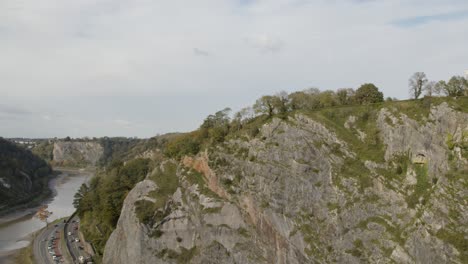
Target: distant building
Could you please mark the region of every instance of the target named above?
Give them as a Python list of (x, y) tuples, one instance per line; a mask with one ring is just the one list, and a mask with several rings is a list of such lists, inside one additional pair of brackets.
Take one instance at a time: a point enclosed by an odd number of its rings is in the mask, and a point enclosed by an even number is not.
[(468, 70), (465, 70), (464, 74), (465, 72), (465, 78), (467, 78), (468, 80)]

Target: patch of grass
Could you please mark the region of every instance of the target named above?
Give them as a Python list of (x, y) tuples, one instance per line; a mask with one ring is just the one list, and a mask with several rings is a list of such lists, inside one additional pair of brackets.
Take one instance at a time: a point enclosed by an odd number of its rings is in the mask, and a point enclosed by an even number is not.
[(34, 262), (34, 257), (32, 247), (32, 243), (30, 243), (30, 245), (26, 247), (19, 250), (16, 254), (14, 259), (14, 263), (21, 264), (33, 264)]
[(176, 263), (181, 264), (189, 263), (192, 258), (196, 255), (198, 251), (196, 247), (192, 247), (191, 249), (187, 249), (183, 247), (181, 247), (181, 253), (177, 253), (177, 252), (171, 249), (166, 248), (157, 253), (156, 256), (159, 258), (163, 258), (172, 259), (176, 261)]
[(350, 250), (346, 250), (345, 252), (350, 254), (358, 258), (362, 257), (363, 253), (362, 251), (364, 247), (363, 244), (362, 240), (358, 239), (357, 239), (353, 242), (354, 248)]
[(459, 169), (453, 168), (445, 175), (450, 182), (460, 184), (466, 189), (468, 189), (468, 176), (467, 178), (468, 172), (468, 168)]
[(166, 162), (163, 166), (163, 168), (157, 168), (149, 178), (157, 184), (157, 189), (149, 193), (150, 197), (155, 199), (155, 202), (144, 200), (139, 200), (135, 202), (135, 212), (140, 222), (152, 227), (156, 222), (160, 221), (170, 214), (170, 210), (165, 210), (166, 203), (177, 189), (179, 184), (178, 178), (176, 174), (177, 166), (174, 162)]
[(414, 169), (416, 174), (417, 182), (415, 186), (414, 184), (414, 189), (413, 193), (406, 198), (407, 203), (409, 208), (415, 208), (415, 206), (419, 203), (420, 199), (421, 198), (422, 198), (422, 202), (423, 204), (427, 200), (430, 193), (429, 191), (431, 187), (431, 182), (428, 178), (428, 172), (427, 165), (418, 164), (414, 164)]
[(364, 189), (372, 186), (372, 180), (371, 173), (361, 160), (358, 160), (350, 158), (345, 158), (344, 163), (341, 167), (338, 177), (353, 178), (355, 178), (358, 182), (361, 191), (365, 190)]
[(391, 235), (393, 241), (397, 242), (398, 243), (403, 246), (405, 242), (405, 240), (402, 234), (403, 230), (397, 225), (393, 223), (391, 224), (390, 225), (388, 218), (386, 221), (387, 216), (372, 216), (374, 217), (369, 217), (369, 218), (360, 222), (356, 227), (361, 228), (359, 229), (367, 230), (367, 225), (372, 222), (380, 225), (384, 227), (385, 227), (386, 231)]
[(203, 211), (204, 214), (211, 214), (220, 213), (222, 209), (222, 207), (214, 207), (210, 208), (204, 208)]
[(397, 109), (398, 113), (402, 113), (406, 115), (410, 118), (420, 123), (422, 123), (429, 118), (430, 110), (431, 106), (437, 103), (433, 98), (427, 97), (417, 100), (400, 101), (392, 105)]
[(462, 96), (464, 97), (459, 97), (455, 98), (451, 97), (445, 97), (433, 98), (434, 105), (436, 104), (440, 104), (444, 102), (448, 103), (449, 105), (450, 106), (457, 111), (468, 113), (468, 97), (466, 96)]
[(135, 212), (140, 222), (150, 226), (152, 226), (153, 222), (153, 218), (155, 213), (155, 211), (157, 208), (155, 203), (147, 200), (139, 200), (135, 202)]
[(154, 229), (156, 230), (150, 231), (152, 232), (148, 235), (152, 238), (157, 238), (161, 237), (164, 233), (164, 232), (158, 229)]
[(220, 197), (206, 186), (205, 180), (203, 175), (197, 171), (196, 171), (192, 169), (185, 174), (186, 178), (187, 181), (192, 185), (198, 185), (198, 189), (200, 193), (208, 197), (214, 198), (216, 199), (220, 199)]
[[(371, 160), (377, 162), (384, 162), (385, 147), (379, 137), (379, 131), (376, 123), (378, 112), (382, 107), (381, 103), (376, 105), (356, 106), (350, 106), (344, 107), (323, 109), (315, 112), (306, 112), (304, 113), (319, 122), (336, 133), (339, 138), (346, 142), (353, 152), (354, 151), (362, 160)], [(352, 115), (357, 117), (355, 124), (356, 128), (361, 130), (367, 135), (364, 142), (360, 140), (356, 129), (347, 129), (343, 126), (351, 114)]]
[(329, 211), (337, 210), (338, 208), (338, 211), (340, 207), (338, 203), (332, 203), (328, 202), (327, 205)]
[(264, 209), (269, 207), (269, 202), (265, 199), (263, 199), (260, 205), (260, 207)]
[(313, 229), (311, 225), (307, 224), (303, 224), (299, 226), (299, 230), (302, 234), (305, 242), (309, 245), (308, 246), (305, 250), (305, 253), (310, 256), (320, 257), (324, 257), (323, 256), (322, 252), (320, 252), (320, 248), (316, 244), (321, 242), (318, 241), (319, 236), (315, 230)]
[(250, 232), (246, 229), (242, 227), (239, 227), (241, 228), (237, 228), (239, 229), (237, 230), (239, 234), (245, 237), (249, 237), (250, 236)]
[(460, 257), (461, 263), (468, 263), (468, 239), (465, 238), (465, 234), (460, 232), (454, 232), (450, 231), (447, 229), (441, 228), (436, 234), (437, 237), (442, 240), (453, 245), (459, 252), (460, 253)]

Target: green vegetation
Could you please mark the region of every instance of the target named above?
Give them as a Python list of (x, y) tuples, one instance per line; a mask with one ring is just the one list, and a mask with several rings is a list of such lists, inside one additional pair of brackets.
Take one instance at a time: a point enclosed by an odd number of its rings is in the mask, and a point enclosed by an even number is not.
[(250, 232), (246, 229), (242, 227), (239, 227), (241, 228), (237, 228), (239, 229), (237, 230), (239, 234), (245, 237), (249, 237)]
[(465, 130), (461, 135), (461, 139), (457, 141), (455, 141), (452, 134), (448, 134), (447, 136), (446, 143), (449, 150), (454, 150), (455, 147), (458, 147), (461, 151), (461, 156), (462, 154), (463, 158), (468, 159), (468, 130)]
[(352, 89), (344, 89), (340, 90), (336, 93), (332, 91), (327, 91), (321, 92), (315, 89), (289, 94), (282, 92), (274, 96), (267, 95), (258, 99), (252, 108), (245, 108), (235, 114), (232, 120), (229, 117), (230, 108), (227, 108), (217, 112), (213, 115), (208, 116), (198, 130), (172, 138), (166, 145), (165, 154), (170, 157), (176, 158), (180, 158), (186, 155), (193, 155), (205, 148), (224, 142), (226, 138), (239, 137), (243, 135), (250, 137), (255, 137), (259, 132), (260, 127), (270, 120), (274, 115), (284, 119), (291, 113), (298, 110), (303, 110), (308, 111), (343, 105), (350, 105), (354, 103), (367, 104), (379, 102), (383, 102), (383, 95), (374, 84), (363, 84), (356, 92)]
[(372, 186), (372, 180), (371, 173), (361, 160), (357, 160), (350, 158), (346, 158), (344, 163), (341, 167), (340, 171), (339, 172), (339, 177), (350, 178), (355, 178), (358, 182), (361, 191), (365, 190), (364, 189)]
[(428, 170), (426, 165), (414, 164), (413, 168), (416, 174), (417, 183), (413, 186), (414, 190), (413, 193), (409, 196), (406, 199), (409, 207), (414, 209), (416, 205), (420, 203), (420, 199), (423, 204), (427, 201), (430, 191), (432, 184), (428, 178)]
[(368, 229), (367, 225), (372, 222), (380, 225), (384, 227), (385, 227), (386, 231), (393, 237), (391, 239), (395, 242), (403, 246), (405, 242), (405, 238), (403, 236), (403, 229), (398, 226), (397, 224), (391, 223), (387, 216), (374, 216), (360, 222), (356, 227), (360, 228), (361, 229), (366, 230)]
[[(343, 163), (333, 176), (339, 179), (336, 183), (339, 187), (341, 179), (352, 178), (362, 192), (373, 184), (372, 172), (364, 165), (366, 160), (384, 164), (385, 146), (382, 142), (377, 124), (378, 113), (384, 107), (397, 113), (402, 113), (419, 122), (426, 122), (432, 106), (445, 102), (456, 109), (468, 112), (468, 98), (436, 98), (428, 97), (418, 100), (394, 102), (383, 102), (383, 94), (373, 84), (366, 84), (357, 89), (342, 89), (336, 92), (330, 91), (321, 92), (315, 89), (288, 94), (284, 93), (272, 96), (264, 96), (258, 100), (252, 108), (243, 109), (232, 118), (228, 117), (230, 109), (225, 109), (208, 116), (197, 130), (183, 134), (174, 134), (167, 137), (157, 137), (147, 141), (102, 139), (106, 155), (101, 162), (105, 169), (99, 172), (97, 177), (93, 178), (88, 186), (84, 185), (76, 195), (75, 205), (82, 220), (83, 230), (86, 236), (101, 253), (110, 234), (114, 228), (120, 213), (123, 201), (129, 191), (151, 171), (155, 168), (154, 173), (147, 177), (156, 183), (157, 188), (148, 195), (148, 199), (142, 199), (135, 202), (135, 213), (142, 224), (153, 227), (171, 213), (170, 198), (179, 186), (179, 180), (176, 174), (177, 162), (153, 163), (144, 159), (135, 159), (124, 164), (118, 160), (125, 160), (130, 156), (127, 152), (136, 154), (149, 149), (160, 148), (165, 156), (178, 160), (187, 155), (192, 156), (206, 149), (210, 152), (217, 147), (222, 146), (239, 159), (255, 162), (255, 156), (249, 154), (249, 149), (224, 143), (230, 139), (248, 140), (257, 137), (268, 145), (267, 138), (258, 136), (262, 126), (277, 117), (286, 120), (297, 113), (302, 113), (321, 123), (337, 135), (356, 156), (346, 155), (339, 143), (315, 142), (316, 146), (327, 149)], [(426, 165), (412, 165), (408, 153), (402, 153), (395, 156), (388, 164), (388, 169), (376, 168), (376, 172), (388, 180), (402, 180), (410, 168), (416, 172), (417, 183), (411, 187), (413, 192), (407, 198), (408, 207), (415, 208), (420, 201), (426, 201), (433, 183), (429, 178)], [(366, 228), (370, 221), (384, 226), (395, 242), (404, 245), (404, 239), (401, 228), (383, 216), (370, 218), (360, 223), (357, 227)], [(308, 246), (305, 253), (319, 257), (324, 254), (317, 244), (318, 229), (302, 222), (299, 228)], [(220, 198), (207, 188), (204, 175), (192, 169), (184, 172), (183, 179), (192, 185), (196, 184), (200, 193), (213, 198)], [(184, 263), (190, 260), (196, 252), (196, 248), (188, 249), (183, 248), (180, 254), (170, 250), (159, 252), (159, 256)], [(229, 193), (236, 189), (241, 178), (239, 171), (233, 179), (222, 178), (221, 183)], [(221, 157), (210, 160), (210, 166), (215, 169), (227, 166), (227, 161)], [(363, 242), (356, 239), (353, 250), (347, 252), (358, 257), (362, 255)], [(365, 202), (375, 202), (380, 199), (378, 195), (365, 195)], [(455, 180), (460, 179), (465, 172), (453, 170), (451, 174)], [(148, 235), (159, 238), (163, 233), (155, 227)], [(329, 210), (341, 210), (338, 203), (328, 203)], [(222, 208), (207, 208), (202, 213), (217, 213)], [(447, 144), (453, 148), (458, 144), (452, 137), (447, 139)], [(459, 245), (459, 239), (452, 238), (449, 234), (439, 234)], [(268, 200), (261, 200), (260, 207), (265, 208), (269, 207)], [(238, 229), (239, 233), (247, 236), (248, 230)], [(386, 118), (387, 125), (394, 126), (393, 120)], [(355, 122), (349, 122), (350, 115), (355, 117)], [(306, 164), (305, 160), (297, 162)], [(344, 126), (348, 122), (349, 129)]]
[[(52, 171), (51, 167), (43, 160), (30, 151), (16, 145), (0, 137), (0, 213), (5, 213), (9, 210), (13, 210), (19, 206), (31, 206), (38, 203), (51, 194), (48, 184)], [(25, 188), (30, 182), (31, 188)]]
[(204, 214), (211, 214), (220, 213), (222, 209), (222, 207), (213, 207), (209, 208), (204, 208), (203, 211)]
[[(370, 160), (378, 162), (384, 162), (385, 147), (379, 137), (379, 131), (376, 124), (379, 111), (382, 106), (380, 103), (375, 105), (357, 106), (350, 106), (318, 110), (313, 112), (304, 112), (304, 113), (323, 124), (336, 133), (339, 138), (346, 142), (351, 149), (357, 154), (361, 160)], [(349, 116), (356, 116), (356, 121), (350, 129), (345, 128), (344, 124), (348, 121)], [(360, 138), (358, 130), (366, 134), (364, 139)]]
[(217, 112), (213, 115), (208, 116), (198, 130), (185, 134), (179, 135), (168, 142), (164, 152), (167, 156), (180, 159), (182, 157), (186, 155), (193, 155), (198, 153), (201, 149), (218, 143), (222, 143), (232, 127), (233, 130), (235, 126), (235, 120), (231, 124), (229, 116), (230, 109), (227, 108)]
[(361, 104), (366, 104), (383, 102), (384, 101), (384, 97), (383, 93), (379, 91), (377, 87), (373, 84), (369, 83), (365, 84), (364, 84), (359, 88), (356, 91), (355, 98), (356, 96), (356, 101)]
[(33, 244), (31, 243), (26, 247), (21, 249), (15, 254), (14, 263), (21, 264), (31, 264), (35, 263), (34, 261), (33, 248), (32, 250)]
[(353, 242), (354, 248), (350, 250), (346, 250), (346, 253), (348, 253), (358, 258), (362, 257), (363, 253), (364, 252), (362, 252), (364, 248), (362, 240), (358, 239), (357, 239)]
[(468, 80), (464, 78), (461, 76), (454, 76), (447, 82), (443, 81), (439, 81), (436, 86), (436, 90), (443, 93), (448, 96), (454, 97), (459, 96), (467, 96), (468, 94)]
[(102, 254), (106, 242), (112, 231), (114, 230), (122, 208), (123, 202), (129, 191), (140, 181), (144, 179), (153, 166), (148, 159), (136, 159), (126, 163), (125, 165), (121, 162), (114, 162), (104, 171), (98, 172), (96, 176), (91, 179), (89, 185), (82, 185), (75, 197), (74, 204), (81, 221), (82, 230), (87, 239), (93, 243), (97, 250), (98, 254)]
[(304, 236), (304, 240), (308, 245), (309, 246), (305, 248), (305, 253), (310, 256), (321, 257), (323, 257), (322, 252), (320, 252), (320, 248), (317, 246), (321, 243), (320, 242), (317, 238), (319, 237), (319, 234), (308, 224), (302, 224), (299, 229)]
[(170, 214), (170, 208), (166, 207), (167, 202), (172, 195), (176, 190), (179, 184), (176, 174), (177, 165), (172, 162), (167, 162), (162, 165), (162, 169), (158, 167), (151, 175), (149, 179), (153, 180), (157, 185), (157, 189), (149, 193), (149, 197), (155, 199), (155, 203), (147, 200), (139, 200), (134, 203), (136, 207), (135, 211), (141, 223), (151, 227), (156, 223), (162, 221), (166, 216)]
[(443, 228), (436, 233), (437, 237), (442, 240), (451, 244), (459, 251), (460, 255), (460, 259), (462, 263), (468, 263), (468, 240), (463, 233), (459, 232), (453, 232), (447, 229)]
[(178, 135), (175, 134), (165, 134), (167, 135), (156, 136), (149, 139), (126, 138), (120, 137), (116, 137), (112, 138), (106, 137), (92, 140), (101, 144), (103, 148), (103, 154), (99, 162), (99, 166), (108, 166), (113, 162), (124, 161), (132, 158), (136, 155), (143, 153), (148, 150), (163, 149), (167, 143), (169, 139), (170, 139)]
[(340, 207), (338, 203), (332, 203), (328, 202), (327, 205), (329, 211), (338, 210), (339, 210)]
[(165, 150), (165, 154), (170, 157), (176, 158), (180, 158), (186, 155), (195, 155), (200, 151), (200, 147), (202, 143), (202, 141), (199, 131), (195, 131), (190, 133), (180, 135), (176, 137), (169, 142), (168, 142), (167, 146)]
[(54, 144), (52, 141), (46, 140), (42, 140), (44, 141), (40, 141), (32, 150), (33, 153), (41, 158), (46, 161), (49, 162), (53, 160), (53, 152)]
[(189, 263), (192, 258), (196, 255), (198, 251), (196, 247), (192, 247), (191, 249), (187, 249), (183, 247), (180, 247), (181, 251), (181, 253), (177, 253), (176, 251), (169, 249), (166, 248), (156, 254), (157, 258), (163, 258), (172, 259), (176, 261), (176, 263), (181, 264)]

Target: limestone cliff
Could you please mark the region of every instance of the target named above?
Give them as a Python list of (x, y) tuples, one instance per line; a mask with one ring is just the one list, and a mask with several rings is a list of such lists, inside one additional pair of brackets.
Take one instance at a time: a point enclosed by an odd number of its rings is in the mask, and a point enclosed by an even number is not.
[(104, 253), (104, 263), (307, 263), (467, 263), (468, 182), (468, 114), (451, 108), (448, 104), (443, 103), (416, 117), (398, 108), (386, 107), (369, 113), (364, 106), (357, 110), (342, 109), (303, 114), (297, 113), (285, 120), (276, 118), (265, 124), (255, 138), (240, 137), (181, 161), (166, 161), (130, 192), (125, 201), (117, 227), (108, 241)]
[(103, 147), (97, 142), (74, 142), (60, 141), (54, 143), (53, 154), (53, 164), (59, 166), (95, 166), (103, 154)]

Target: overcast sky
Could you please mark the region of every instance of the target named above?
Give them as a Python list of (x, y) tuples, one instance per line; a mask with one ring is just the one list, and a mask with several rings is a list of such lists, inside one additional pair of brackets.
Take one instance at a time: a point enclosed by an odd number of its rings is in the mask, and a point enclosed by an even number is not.
[(194, 130), (207, 115), (228, 106), (235, 109), (250, 105), (261, 95), (317, 87), (323, 90), (357, 86), (366, 82), (375, 83), (388, 97), (408, 98), (407, 81), (411, 74), (417, 71), (424, 71), (430, 79), (439, 80), (462, 74), (468, 67), (468, 0), (229, 0), (166, 1), (148, 0), (0, 0), (0, 137), (127, 136), (149, 137), (159, 133)]

